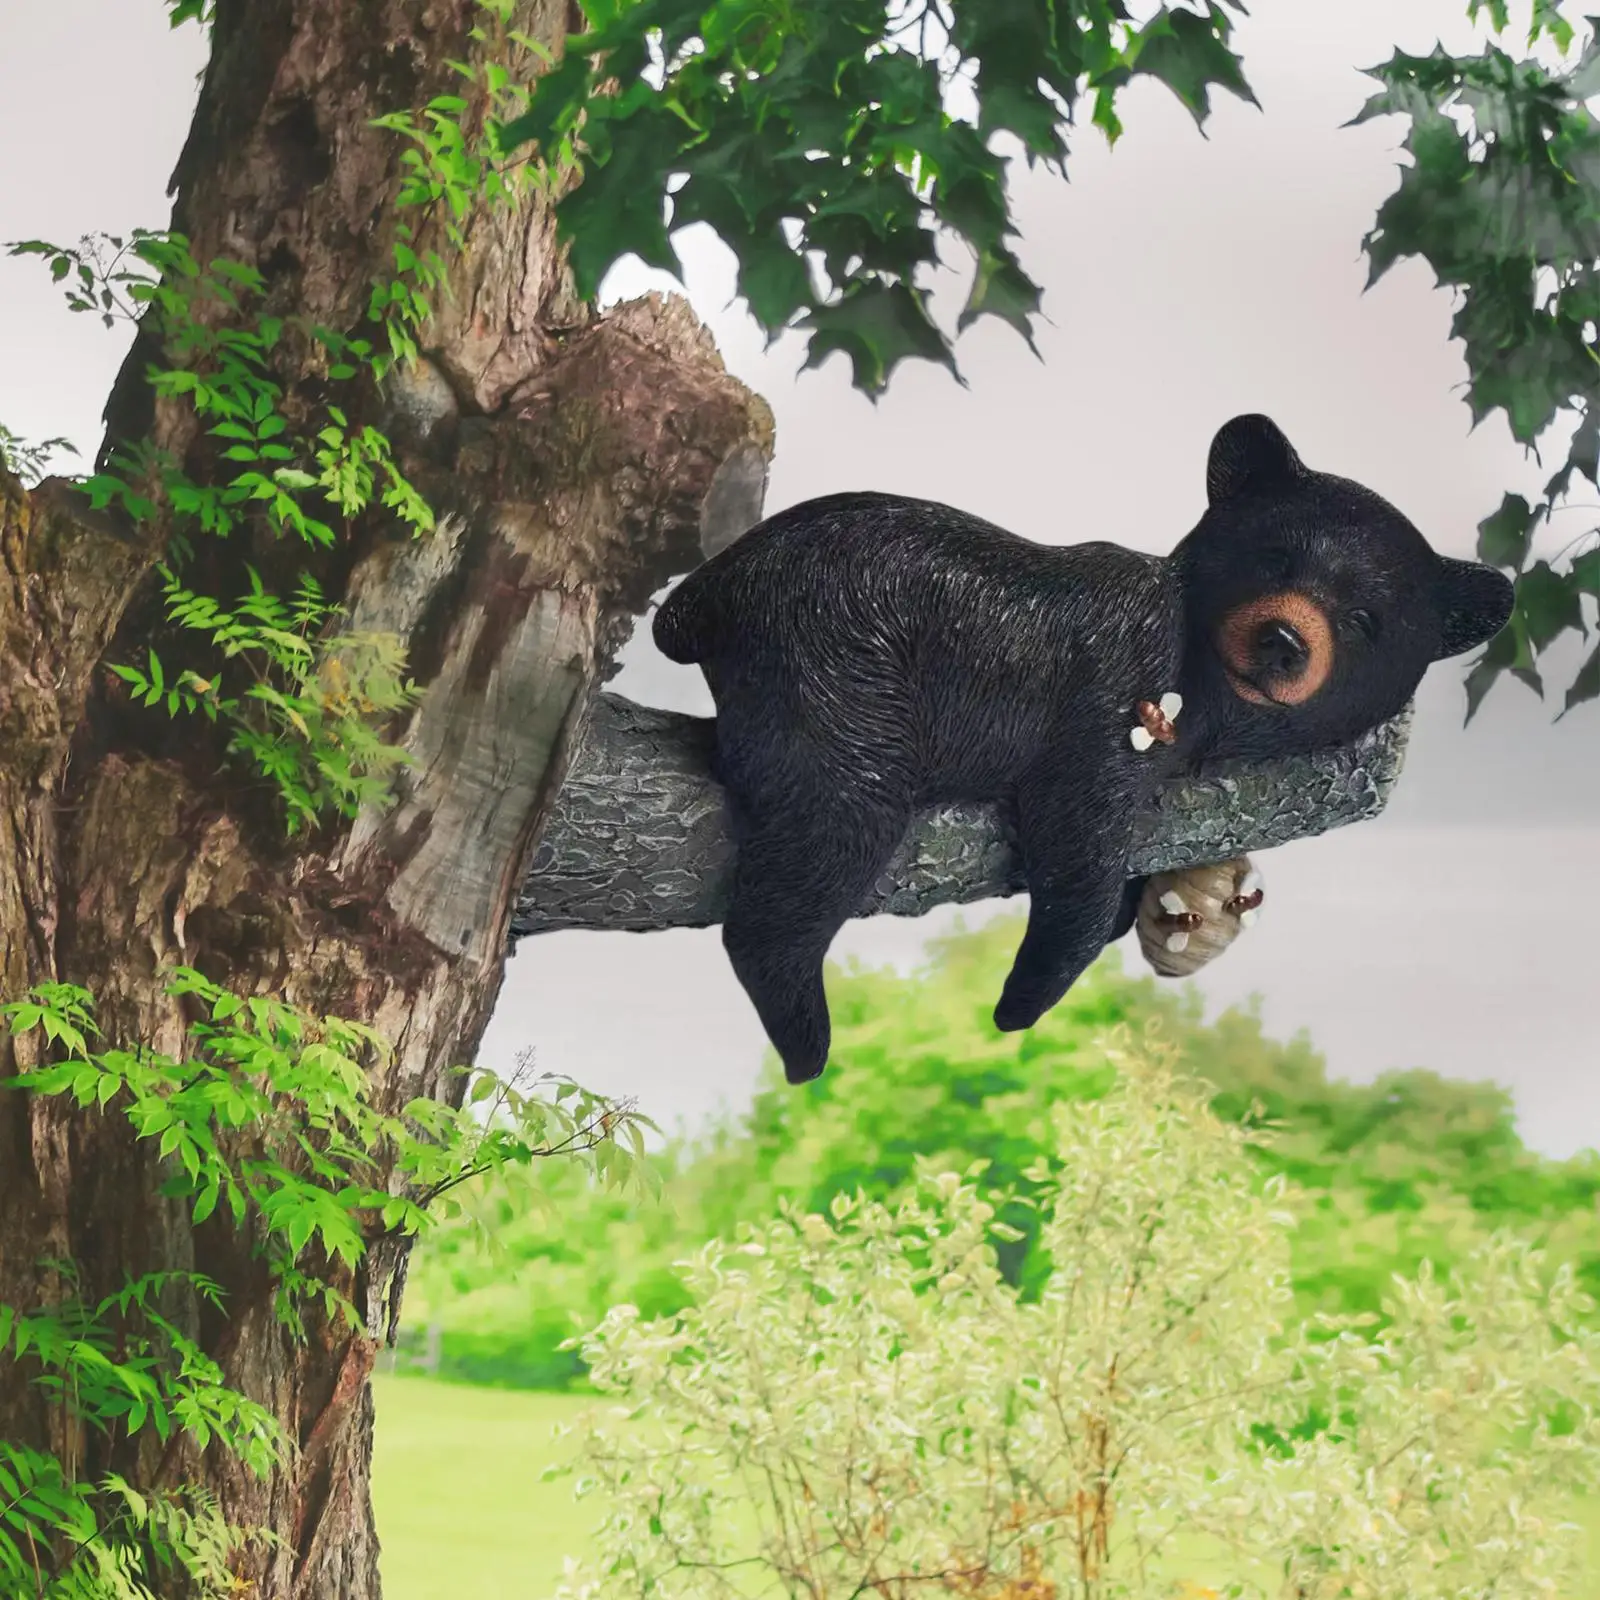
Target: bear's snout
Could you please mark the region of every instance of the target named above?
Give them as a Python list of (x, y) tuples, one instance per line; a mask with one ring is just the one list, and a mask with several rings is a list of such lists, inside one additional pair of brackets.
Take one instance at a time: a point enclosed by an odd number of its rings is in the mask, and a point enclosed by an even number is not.
[(1252, 643), (1252, 651), (1260, 676), (1292, 678), (1302, 675), (1310, 660), (1311, 651), (1300, 632), (1290, 623), (1281, 619), (1271, 619), (1259, 625)]
[(1218, 630), (1218, 647), (1234, 692), (1251, 704), (1290, 706), (1305, 703), (1325, 685), (1333, 670), (1335, 649), (1333, 631), (1322, 607), (1303, 592), (1288, 591), (1248, 600), (1225, 615)]

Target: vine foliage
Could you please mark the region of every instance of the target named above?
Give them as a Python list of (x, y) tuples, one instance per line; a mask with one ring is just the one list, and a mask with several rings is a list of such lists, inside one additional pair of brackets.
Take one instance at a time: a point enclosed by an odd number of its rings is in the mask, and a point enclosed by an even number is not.
[[(267, 286), (255, 268), (226, 258), (200, 264), (182, 234), (150, 230), (85, 239), (72, 248), (40, 240), (13, 241), (11, 255), (40, 257), (63, 288), (69, 310), (98, 316), (110, 328), (133, 323), (162, 354), (145, 375), (155, 397), (188, 404), (203, 428), (210, 471), (201, 478), (147, 440), (115, 445), (83, 486), (95, 508), (114, 507), (133, 523), (162, 529), (167, 557), (158, 569), (168, 626), (186, 637), (185, 656), (209, 649), (210, 664), (168, 671), (153, 640), (138, 657), (110, 667), (139, 704), (176, 716), (199, 714), (228, 728), (227, 753), (274, 787), (290, 834), (385, 803), (407, 755), (383, 735), (416, 699), (397, 637), (345, 627), (343, 609), (325, 600), (314, 564), (375, 507), (419, 536), (433, 530), (434, 512), (396, 462), (388, 436), (330, 399), (305, 416), (291, 415), (272, 360), (287, 334), (316, 347), (333, 392), (363, 376), (379, 387), (395, 365), (415, 362), (420, 332), (447, 286), (445, 257), (421, 243), (429, 222), (439, 221), (447, 243), (459, 251), (473, 207), (504, 203), (523, 182), (545, 177), (527, 163), (498, 159), (483, 111), (511, 117), (528, 104), (516, 73), (549, 62), (549, 51), (511, 25), (511, 0), (480, 0), (481, 20), (473, 35), (488, 48), (482, 66), (459, 65), (467, 95), (434, 97), (419, 115), (399, 111), (375, 123), (407, 140), (390, 269), (371, 286), (362, 328), (353, 333), (258, 311)], [(251, 567), (245, 592), (227, 596), (199, 592), (184, 579), (200, 538), (294, 539), (306, 547), (309, 563), (288, 595), (271, 592)], [(31, 447), (0, 429), (0, 461), (38, 472), (61, 439)], [(195, 0), (171, 0), (171, 23), (211, 23), (211, 6)]]
[[(154, 641), (137, 658), (109, 666), (140, 704), (176, 715), (199, 714), (229, 729), (227, 748), (276, 789), (289, 832), (383, 801), (405, 754), (382, 738), (382, 726), (415, 700), (397, 638), (339, 628), (342, 609), (325, 601), (314, 572), (303, 569), (290, 597), (273, 594), (250, 567), (246, 592), (226, 599), (195, 592), (182, 577), (200, 538), (223, 540), (262, 533), (270, 543), (291, 536), (313, 551), (326, 550), (374, 503), (420, 534), (432, 528), (432, 511), (396, 465), (386, 436), (371, 426), (354, 426), (342, 408), (331, 403), (309, 431), (292, 429), (271, 364), (285, 321), (249, 311), (265, 287), (256, 270), (222, 258), (201, 269), (181, 234), (140, 231), (64, 247), (37, 240), (13, 243), (11, 254), (43, 257), (74, 312), (96, 314), (110, 327), (129, 321), (158, 341), (168, 365), (153, 365), (147, 376), (153, 394), (192, 405), (221, 469), (215, 481), (202, 481), (148, 441), (117, 445), (83, 487), (96, 509), (114, 505), (134, 523), (158, 526), (166, 533), (166, 559), (158, 568), (168, 625), (214, 651), (214, 664), (168, 671)], [(396, 348), (409, 355), (410, 323), (428, 307), (390, 294), (385, 348), (314, 325), (300, 330), (326, 351), (331, 381), (350, 380), (363, 364), (380, 374)]]
[[(298, 1332), (308, 1303), (359, 1331), (364, 1320), (346, 1290), (381, 1239), (415, 1235), (441, 1217), (471, 1226), (482, 1213), (483, 1186), (507, 1185), (550, 1156), (580, 1158), (609, 1186), (649, 1184), (642, 1158), (646, 1118), (558, 1079), (473, 1072), (462, 1107), (421, 1098), (388, 1115), (373, 1100), (390, 1048), (380, 1035), (358, 1022), (306, 1013), (270, 997), (237, 995), (181, 966), (167, 973), (166, 993), (186, 1008), (188, 1049), (180, 1058), (149, 1048), (99, 1048), (91, 996), (71, 984), (49, 984), (0, 1009), (0, 1019), (30, 1066), (0, 1085), (125, 1118), (138, 1140), (154, 1142), (166, 1195), (183, 1205), (196, 1226), (219, 1211), (230, 1218), (269, 1271), (277, 1316)], [(199, 1273), (144, 1273), (93, 1303), (82, 1297), (72, 1263), (55, 1263), (60, 1298), (33, 1308), (0, 1305), (0, 1348), (60, 1415), (65, 1435), (86, 1427), (129, 1449), (149, 1434), (165, 1449), (180, 1434), (201, 1450), (215, 1444), (260, 1476), (281, 1464), (290, 1448), (270, 1411), (229, 1386), (221, 1368), (164, 1308), (180, 1290), (222, 1310), (221, 1288)], [(82, 1482), (70, 1457), (0, 1442), (0, 1594), (126, 1600), (155, 1594), (163, 1573), (182, 1572), (204, 1596), (233, 1594), (229, 1558), (265, 1532), (229, 1526), (212, 1497), (188, 1485), (137, 1488), (118, 1475)]]
[(62, 437), (39, 440), (31, 440), (15, 433), (0, 423), (0, 469), (28, 483), (35, 483), (45, 475), (52, 458), (59, 454), (76, 455), (77, 451), (70, 441)]

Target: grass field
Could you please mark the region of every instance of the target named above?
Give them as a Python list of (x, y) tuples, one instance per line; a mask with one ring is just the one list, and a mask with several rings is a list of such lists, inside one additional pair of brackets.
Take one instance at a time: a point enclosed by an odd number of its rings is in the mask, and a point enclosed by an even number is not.
[(373, 1494), (382, 1547), (382, 1575), (386, 1600), (548, 1600), (561, 1573), (564, 1557), (582, 1552), (593, 1517), (589, 1502), (575, 1503), (571, 1478), (541, 1484), (539, 1475), (558, 1454), (551, 1427), (574, 1418), (591, 1400), (581, 1397), (469, 1387), (414, 1377), (379, 1376), (375, 1381), (376, 1439)]
[[(595, 1403), (594, 1398), (454, 1385), (417, 1377), (379, 1376), (375, 1381), (376, 1407), (374, 1501), (382, 1548), (382, 1576), (386, 1600), (550, 1600), (567, 1556), (582, 1554), (600, 1508), (596, 1502), (574, 1502), (571, 1477), (542, 1484), (540, 1474), (564, 1446), (552, 1438), (552, 1429)], [(1600, 1571), (1600, 1513), (1588, 1516), (1593, 1571)], [(1562, 1600), (1600, 1600), (1599, 1579), (1595, 1587)]]

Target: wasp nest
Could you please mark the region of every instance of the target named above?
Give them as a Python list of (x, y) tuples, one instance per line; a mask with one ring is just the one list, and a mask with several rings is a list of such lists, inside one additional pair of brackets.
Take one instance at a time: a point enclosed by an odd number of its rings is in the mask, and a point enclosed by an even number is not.
[(1187, 977), (1219, 955), (1256, 919), (1263, 900), (1262, 877), (1245, 856), (1227, 862), (1152, 875), (1148, 880), (1139, 907), (1136, 925), (1143, 956), (1157, 974), (1168, 977)]

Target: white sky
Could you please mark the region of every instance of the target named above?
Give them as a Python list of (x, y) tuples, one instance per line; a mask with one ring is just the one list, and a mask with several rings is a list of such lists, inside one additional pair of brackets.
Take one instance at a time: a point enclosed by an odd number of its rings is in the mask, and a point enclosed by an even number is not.
[[(1240, 410), (1272, 413), (1311, 464), (1361, 479), (1397, 503), (1441, 551), (1470, 556), (1478, 523), (1506, 489), (1534, 490), (1542, 480), (1496, 419), (1469, 433), (1460, 351), (1447, 341), (1452, 305), (1421, 265), (1399, 267), (1368, 295), (1358, 242), (1393, 183), (1401, 123), (1341, 129), (1372, 87), (1356, 71), (1403, 49), (1469, 42), (1464, 0), (1260, 0), (1238, 37), (1262, 112), (1220, 95), (1207, 140), (1163, 89), (1143, 85), (1125, 97), (1126, 137), (1111, 154), (1091, 131), (1080, 136), (1068, 183), (1016, 168), (1022, 258), (1046, 290), (1041, 364), (1007, 328), (980, 328), (960, 343), (966, 391), (938, 370), (904, 367), (877, 408), (850, 391), (843, 360), (797, 378), (800, 346), (788, 339), (769, 352), (733, 300), (731, 261), (706, 237), (682, 238), (690, 294), (734, 370), (772, 401), (779, 428), (768, 510), (840, 488), (875, 487), (947, 500), (1045, 542), (1103, 538), (1166, 551), (1199, 516), (1205, 451), (1215, 427)], [(1363, 1079), (1396, 1065), (1499, 1080), (1514, 1089), (1525, 1138), (1555, 1155), (1600, 1142), (1600, 1054), (1595, 923), (1600, 919), (1600, 708), (1588, 705), (1552, 729), (1552, 711), (1515, 683), (1500, 688), (1465, 732), (1459, 667), (1443, 665), (1425, 683), (1407, 772), (1381, 820), (1264, 855), (1269, 915), (1200, 980), (1218, 1006), (1260, 992), (1271, 1031), (1308, 1030), (1337, 1073)], [(0, 240), (164, 224), (166, 181), (186, 129), (201, 54), (195, 30), (170, 35), (157, 0), (54, 0), (50, 6), (0, 5)], [(614, 1093), (633, 1093), (664, 1124), (747, 1098), (762, 1056), (763, 1036), (727, 967), (715, 930), (647, 935), (564, 933), (527, 942), (512, 962), (484, 1053), (499, 1066), (531, 1043), (542, 1065)], [(0, 422), (32, 436), (63, 433), (92, 450), (101, 402), (127, 342), (65, 312), (37, 264), (0, 259)], [(614, 689), (652, 703), (709, 711), (700, 677), (657, 656), (642, 632)], [(884, 917), (850, 925), (834, 954), (905, 963), (948, 915), (917, 924)], [(664, 280), (622, 267), (607, 290), (618, 297)], [(1575, 657), (1549, 674), (1564, 686)]]

